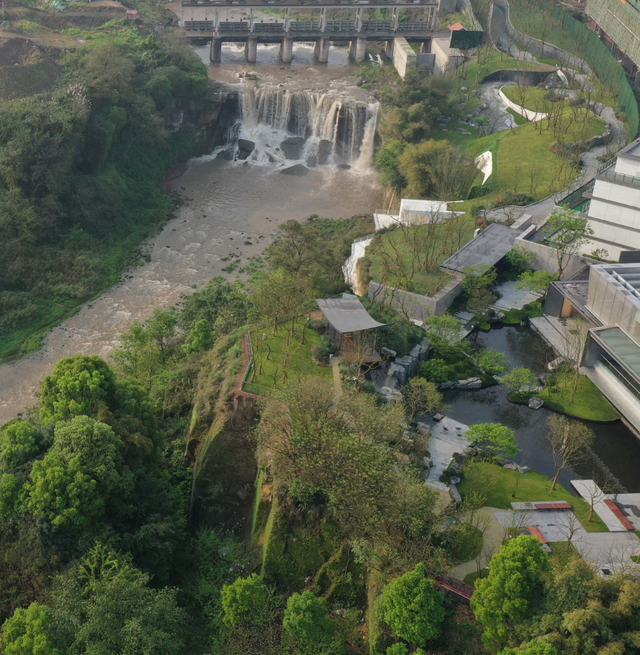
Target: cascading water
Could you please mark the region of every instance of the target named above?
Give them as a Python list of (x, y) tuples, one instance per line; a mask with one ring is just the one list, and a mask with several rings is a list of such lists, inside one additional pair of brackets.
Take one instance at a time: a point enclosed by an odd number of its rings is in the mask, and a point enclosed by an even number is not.
[(243, 89), (240, 96), (241, 119), (231, 134), (231, 139), (253, 143), (254, 147), (248, 155), (239, 150), (239, 156), (259, 164), (290, 166), (296, 163), (301, 163), (311, 167), (318, 165), (348, 165), (354, 169), (363, 171), (369, 169), (373, 153), (378, 110), (378, 102), (369, 103), (341, 98), (331, 94), (302, 91), (291, 91), (282, 88), (264, 87), (259, 89), (251, 88)]

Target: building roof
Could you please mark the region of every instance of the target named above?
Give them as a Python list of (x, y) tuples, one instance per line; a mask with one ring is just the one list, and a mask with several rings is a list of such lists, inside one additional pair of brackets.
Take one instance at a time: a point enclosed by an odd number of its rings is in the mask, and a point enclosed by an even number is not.
[(466, 267), (482, 263), (492, 266), (502, 259), (513, 246), (516, 238), (523, 232), (499, 224), (493, 223), (470, 241), (453, 255), (443, 262), (441, 267), (456, 272), (463, 272)]
[(633, 141), (620, 150), (617, 154), (617, 157), (623, 157), (630, 158), (635, 160), (640, 159), (640, 138)]
[(459, 22), (457, 22), (453, 24), (448, 26), (448, 28), (451, 32), (455, 31), (466, 30), (466, 28)]
[(370, 316), (358, 298), (332, 298), (325, 299), (317, 300), (318, 307), (334, 329), (343, 334), (353, 332), (379, 328), (386, 325), (378, 322)]
[(629, 369), (640, 379), (640, 346), (620, 328), (618, 326), (591, 330), (591, 335), (602, 343)]

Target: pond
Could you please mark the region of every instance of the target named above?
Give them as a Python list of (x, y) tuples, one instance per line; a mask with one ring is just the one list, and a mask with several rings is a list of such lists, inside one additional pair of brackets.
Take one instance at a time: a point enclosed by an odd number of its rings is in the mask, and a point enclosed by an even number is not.
[[(508, 401), (506, 388), (495, 386), (477, 391), (449, 391), (444, 394), (448, 406), (445, 412), (448, 416), (467, 424), (488, 422), (504, 424), (513, 429), (521, 451), (514, 460), (550, 477), (555, 473), (550, 446), (547, 441), (548, 421), (552, 413), (548, 409), (533, 410), (525, 406), (512, 404)], [(640, 442), (620, 420), (609, 424), (587, 423), (596, 435), (589, 463), (575, 471), (563, 471), (560, 478), (563, 485), (573, 491), (569, 481), (578, 477), (592, 477), (594, 469), (606, 467), (628, 492), (640, 492)], [(528, 327), (504, 327), (487, 333), (477, 332), (469, 337), (477, 347), (489, 348), (505, 353), (510, 367), (530, 367), (537, 374), (547, 373), (546, 364), (557, 356), (542, 339)]]

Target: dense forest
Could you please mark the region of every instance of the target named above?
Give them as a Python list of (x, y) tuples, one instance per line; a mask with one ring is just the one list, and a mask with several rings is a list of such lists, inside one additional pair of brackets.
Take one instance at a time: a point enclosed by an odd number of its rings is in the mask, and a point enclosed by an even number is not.
[(159, 182), (176, 157), (194, 150), (194, 130), (187, 125), (172, 129), (170, 118), (177, 107), (203, 107), (207, 89), (207, 69), (175, 36), (116, 19), (91, 31), (72, 30), (78, 48), (57, 50), (61, 72), (52, 89), (35, 96), (0, 100), (0, 275), (0, 358), (36, 348), (37, 337), (23, 342), (36, 329), (64, 317), (69, 310), (117, 280), (145, 234), (171, 215), (173, 201), (160, 190)]

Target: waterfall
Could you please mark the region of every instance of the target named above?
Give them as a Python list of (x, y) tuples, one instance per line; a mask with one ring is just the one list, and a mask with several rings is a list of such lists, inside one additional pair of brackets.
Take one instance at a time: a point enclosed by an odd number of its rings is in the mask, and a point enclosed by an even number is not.
[[(290, 160), (304, 161), (307, 165), (326, 164), (348, 164), (358, 170), (367, 170), (371, 164), (378, 111), (378, 103), (367, 103), (323, 93), (292, 91), (279, 87), (243, 88), (240, 100), (241, 119), (235, 136), (254, 142), (255, 149), (250, 156), (251, 161), (264, 164), (285, 164)], [(279, 147), (285, 139), (291, 141), (291, 136), (305, 141), (298, 151)], [(282, 150), (287, 150), (286, 157)]]

